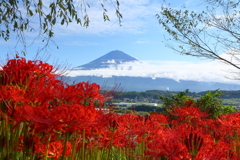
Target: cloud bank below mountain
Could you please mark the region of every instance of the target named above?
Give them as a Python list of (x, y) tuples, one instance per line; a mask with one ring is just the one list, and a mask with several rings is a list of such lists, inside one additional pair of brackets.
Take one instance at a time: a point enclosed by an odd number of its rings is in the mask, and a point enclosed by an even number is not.
[(141, 62), (128, 62), (116, 65), (112, 64), (109, 65), (109, 68), (96, 69), (92, 70), (74, 70), (69, 72), (67, 76), (73, 77), (80, 76), (91, 76), (106, 77), (119, 76), (142, 77), (151, 77), (152, 79), (161, 78), (168, 78), (172, 79), (176, 81), (183, 80), (189, 80), (207, 82), (218, 82), (225, 83), (240, 84), (240, 81), (230, 79), (225, 77), (232, 77), (234, 69), (230, 66), (217, 61), (207, 62), (196, 63), (180, 61), (143, 61)]

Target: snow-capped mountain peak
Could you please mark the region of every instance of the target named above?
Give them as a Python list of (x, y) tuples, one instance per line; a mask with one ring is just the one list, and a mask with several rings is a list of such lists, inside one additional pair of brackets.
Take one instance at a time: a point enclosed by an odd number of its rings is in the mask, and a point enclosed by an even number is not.
[[(125, 63), (129, 63), (133, 62), (134, 63), (138, 62), (141, 63), (139, 60), (121, 51), (117, 50), (116, 51), (112, 51), (104, 55), (99, 58), (88, 63), (74, 68), (74, 70), (92, 70), (104, 68), (114, 68), (118, 69), (119, 67), (117, 66)], [(128, 67), (128, 69), (130, 68), (132, 67)]]

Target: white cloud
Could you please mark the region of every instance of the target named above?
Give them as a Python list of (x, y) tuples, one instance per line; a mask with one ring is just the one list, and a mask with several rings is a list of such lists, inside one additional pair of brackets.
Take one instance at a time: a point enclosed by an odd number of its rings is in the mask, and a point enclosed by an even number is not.
[(135, 62), (129, 63), (124, 63), (117, 66), (113, 66), (109, 68), (100, 69), (92, 70), (78, 70), (72, 71), (67, 75), (72, 77), (79, 76), (95, 76), (104, 77), (121, 76), (144, 77), (151, 77), (152, 79), (161, 78), (169, 78), (173, 79), (177, 81), (182, 80), (188, 80), (208, 82), (218, 82), (229, 83), (240, 84), (240, 82), (235, 80), (228, 79), (225, 77), (230, 77), (231, 73), (227, 71), (232, 70), (231, 66), (221, 63), (217, 61), (197, 63), (178, 61), (144, 61), (143, 63)]
[(101, 63), (106, 63), (115, 64), (116, 63), (114, 59), (110, 60), (106, 61), (108, 62), (103, 62)]
[[(99, 2), (93, 1), (89, 0), (91, 1), (87, 1), (91, 7), (86, 9), (90, 19), (90, 26), (86, 29), (78, 25), (73, 22), (71, 25), (66, 26), (56, 25), (55, 31), (56, 35), (71, 35), (75, 34), (80, 35), (97, 35), (101, 34), (105, 35), (105, 34), (126, 33), (136, 34), (143, 33), (146, 28), (149, 27), (149, 19), (153, 19), (156, 20), (155, 14), (159, 12), (159, 8), (161, 3), (157, 1), (145, 0), (120, 0), (120, 12), (123, 16), (122, 23), (122, 27), (119, 28), (118, 19), (115, 13), (115, 7), (110, 2), (106, 1), (105, 6), (108, 12), (107, 13), (111, 21), (109, 22), (104, 22), (103, 17), (103, 10)], [(157, 25), (157, 20), (156, 23)]]

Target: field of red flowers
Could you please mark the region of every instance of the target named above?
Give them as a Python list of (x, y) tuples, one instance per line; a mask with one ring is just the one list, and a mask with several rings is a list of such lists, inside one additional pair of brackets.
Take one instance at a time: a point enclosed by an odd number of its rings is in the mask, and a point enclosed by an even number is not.
[(41, 61), (28, 61), (20, 56), (10, 60), (3, 66), (0, 72), (0, 119), (0, 159), (5, 160), (58, 160), (122, 160), (197, 160), (240, 160), (240, 112), (223, 115), (214, 119), (209, 118), (208, 114), (193, 106), (193, 102), (189, 101), (183, 106), (175, 106), (170, 110), (168, 110), (169, 115), (154, 113), (147, 117), (138, 116), (133, 113), (119, 115), (113, 112), (107, 113), (95, 109), (96, 107), (101, 108), (104, 102), (109, 95), (104, 95), (100, 94), (100, 86), (94, 83), (81, 82), (73, 85), (69, 85), (57, 79), (57, 71), (50, 65)]

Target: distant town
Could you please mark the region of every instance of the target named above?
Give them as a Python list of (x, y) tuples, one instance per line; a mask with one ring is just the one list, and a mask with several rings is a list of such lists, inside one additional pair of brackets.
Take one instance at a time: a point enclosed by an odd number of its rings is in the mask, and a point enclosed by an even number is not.
[[(170, 91), (152, 90), (148, 90), (150, 91), (140, 92), (133, 91), (129, 92), (116, 92), (116, 97), (111, 103), (109, 102), (117, 112), (122, 113), (130, 112), (133, 110), (139, 113), (145, 115), (150, 113), (148, 112), (153, 112), (158, 111), (160, 112), (164, 110), (163, 106), (162, 105), (162, 100), (159, 98), (160, 96), (165, 97), (169, 97), (175, 94), (181, 93), (179, 92), (181, 91)], [(221, 103), (224, 105), (229, 106), (233, 106), (235, 109), (240, 110), (240, 91), (222, 91), (222, 95), (221, 98), (223, 102)], [(197, 99), (206, 94), (208, 92), (206, 91), (202, 92), (198, 92), (200, 93), (193, 92), (189, 92), (189, 96), (191, 96)]]

